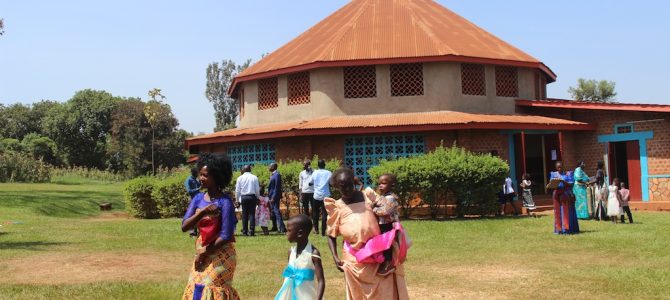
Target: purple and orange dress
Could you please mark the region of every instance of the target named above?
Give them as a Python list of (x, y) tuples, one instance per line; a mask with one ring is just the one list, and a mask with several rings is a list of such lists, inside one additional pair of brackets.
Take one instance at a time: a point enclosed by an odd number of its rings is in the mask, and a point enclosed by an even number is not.
[(236, 266), (236, 257), (234, 232), (237, 221), (234, 211), (234, 206), (230, 196), (224, 194), (221, 198), (206, 200), (205, 193), (198, 193), (191, 201), (183, 220), (190, 218), (197, 212), (212, 204), (216, 205), (220, 211), (219, 216), (205, 216), (198, 223), (199, 235), (195, 243), (196, 252), (216, 241), (219, 236), (227, 242), (220, 248), (206, 258), (204, 270), (195, 270), (195, 263), (192, 264), (190, 276), (182, 298), (184, 300), (218, 300), (239, 299), (237, 292), (232, 286), (232, 282)]

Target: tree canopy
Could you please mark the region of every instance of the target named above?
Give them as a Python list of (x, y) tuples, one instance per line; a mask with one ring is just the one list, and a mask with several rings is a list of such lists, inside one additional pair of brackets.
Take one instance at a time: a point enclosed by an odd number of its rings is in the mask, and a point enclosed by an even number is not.
[(575, 100), (583, 101), (607, 103), (610, 102), (617, 102), (614, 98), (617, 94), (615, 91), (615, 82), (603, 80), (597, 81), (592, 79), (590, 80), (579, 78), (578, 81), (577, 87), (570, 87), (568, 91)]
[(227, 92), (231, 84), (234, 77), (240, 72), (247, 68), (250, 64), (252, 60), (248, 59), (243, 63), (238, 65), (232, 60), (223, 60), (219, 66), (219, 62), (210, 63), (206, 70), (206, 76), (207, 80), (205, 94), (207, 98), (213, 105), (216, 124), (214, 131), (219, 131), (236, 127), (235, 123), (239, 112), (239, 103), (234, 99), (228, 96)]
[[(185, 138), (189, 136), (188, 132), (178, 129), (179, 124), (168, 104), (155, 100), (144, 102), (139, 98), (130, 98), (115, 96), (105, 91), (84, 90), (76, 92), (71, 99), (63, 103), (45, 100), (35, 103), (30, 106), (18, 103), (7, 106), (0, 104), (0, 152), (11, 152), (25, 154), (51, 165), (103, 169), (135, 176), (145, 174), (151, 170), (152, 127), (154, 131), (156, 152), (155, 159), (156, 166), (172, 168), (185, 162), (186, 155), (183, 147)], [(151, 107), (152, 125), (145, 113), (145, 107)]]

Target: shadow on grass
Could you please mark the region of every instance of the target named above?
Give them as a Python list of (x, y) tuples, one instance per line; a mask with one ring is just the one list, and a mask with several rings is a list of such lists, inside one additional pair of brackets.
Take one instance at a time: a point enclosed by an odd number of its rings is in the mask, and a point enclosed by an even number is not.
[(30, 241), (28, 242), (0, 242), (0, 250), (20, 250), (41, 251), (46, 250), (46, 248), (54, 246), (62, 245), (68, 243), (60, 242), (56, 242), (34, 241)]

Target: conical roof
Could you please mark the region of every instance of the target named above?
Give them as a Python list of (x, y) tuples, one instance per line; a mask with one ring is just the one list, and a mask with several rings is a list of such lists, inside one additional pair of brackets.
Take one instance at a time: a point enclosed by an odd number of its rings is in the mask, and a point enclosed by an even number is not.
[(412, 62), (441, 61), (454, 61), (487, 63), (537, 68), (542, 69), (551, 81), (556, 78), (555, 74), (537, 59), (500, 39), (432, 0), (353, 0), (297, 37), (240, 73), (235, 79), (231, 91), (238, 82), (323, 67)]

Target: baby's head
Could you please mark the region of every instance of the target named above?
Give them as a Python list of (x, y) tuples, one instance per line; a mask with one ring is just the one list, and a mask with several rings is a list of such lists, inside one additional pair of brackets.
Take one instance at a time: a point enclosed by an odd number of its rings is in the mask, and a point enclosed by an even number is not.
[(354, 178), (355, 176), (353, 170), (346, 168), (338, 168), (332, 175), (330, 181), (331, 185), (337, 188), (341, 193), (344, 198), (351, 198), (354, 193)]
[(388, 173), (381, 175), (378, 179), (378, 188), (381, 194), (385, 194), (390, 192), (395, 188), (396, 182), (396, 176), (393, 174)]
[(307, 241), (309, 235), (312, 228), (312, 222), (310, 218), (306, 215), (300, 214), (289, 219), (287, 226), (287, 238), (289, 242), (293, 243), (303, 241)]

